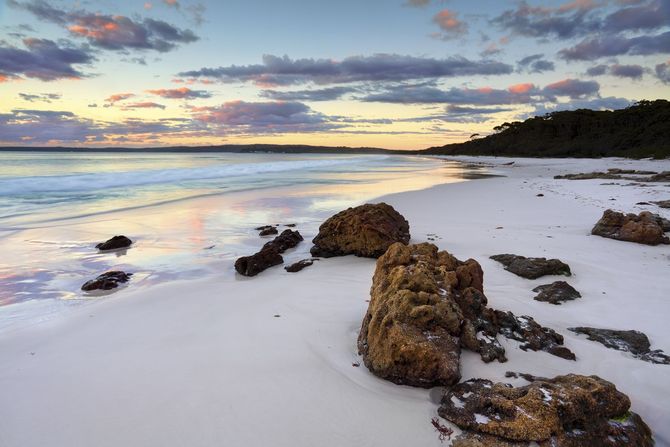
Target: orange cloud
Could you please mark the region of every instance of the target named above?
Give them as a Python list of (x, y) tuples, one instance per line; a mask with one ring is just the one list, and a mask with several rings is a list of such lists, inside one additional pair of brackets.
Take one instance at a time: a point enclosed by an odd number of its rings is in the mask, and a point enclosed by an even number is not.
[(534, 87), (535, 86), (531, 83), (519, 83), (521, 84), (516, 84), (509, 87), (508, 89), (511, 93), (518, 94), (523, 94), (527, 93), (533, 89)]
[(111, 104), (136, 96), (132, 93), (117, 93), (119, 94), (114, 94), (105, 99), (106, 102), (113, 103)]

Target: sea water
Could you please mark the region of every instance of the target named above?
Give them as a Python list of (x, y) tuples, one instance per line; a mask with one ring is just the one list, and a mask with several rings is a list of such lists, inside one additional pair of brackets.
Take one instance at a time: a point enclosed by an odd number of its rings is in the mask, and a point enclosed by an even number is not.
[[(333, 213), (390, 193), (421, 189), (447, 182), (462, 181), (473, 175), (475, 168), (437, 158), (391, 155), (243, 154), (211, 153), (98, 153), (97, 152), (0, 152), (0, 325), (0, 329), (28, 324), (57, 314), (72, 306), (112, 297), (86, 294), (80, 291), (81, 284), (108, 270), (122, 270), (134, 273), (130, 287), (136, 288), (212, 275), (235, 277), (233, 263), (236, 257), (257, 251), (266, 240), (260, 238), (253, 228), (267, 224), (278, 225), (279, 232), (293, 224), (306, 238), (294, 255), (288, 252), (285, 258), (308, 256), (309, 243), (323, 220)], [(108, 253), (97, 252), (95, 244), (122, 233), (135, 241), (131, 249)]]

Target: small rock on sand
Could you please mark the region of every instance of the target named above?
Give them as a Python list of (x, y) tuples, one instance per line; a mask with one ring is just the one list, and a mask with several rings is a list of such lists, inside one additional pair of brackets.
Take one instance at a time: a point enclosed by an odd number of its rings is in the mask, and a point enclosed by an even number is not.
[(106, 241), (102, 243), (97, 244), (96, 248), (102, 251), (115, 250), (129, 247), (132, 243), (132, 240), (131, 240), (125, 236), (121, 235), (117, 235)]

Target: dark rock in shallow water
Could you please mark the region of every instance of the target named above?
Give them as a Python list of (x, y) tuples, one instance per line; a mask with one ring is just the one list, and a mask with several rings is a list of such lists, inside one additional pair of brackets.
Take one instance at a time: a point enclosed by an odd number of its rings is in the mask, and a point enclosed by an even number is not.
[(550, 284), (541, 285), (533, 289), (533, 292), (539, 292), (538, 295), (533, 298), (538, 301), (548, 302), (552, 304), (560, 305), (562, 302), (576, 299), (581, 297), (580, 293), (566, 282), (564, 281), (557, 281)]
[(235, 268), (237, 272), (245, 276), (254, 276), (270, 267), (283, 263), (283, 257), (280, 255), (287, 249), (295, 247), (303, 239), (299, 232), (288, 229), (282, 232), (281, 234), (265, 244), (260, 251), (253, 255), (238, 258), (235, 263)]
[(260, 236), (265, 236), (274, 235), (278, 234), (278, 230), (276, 227), (272, 226), (265, 226), (260, 230), (259, 235)]
[(396, 383), (423, 387), (446, 386), (456, 383), (460, 379), (459, 364), (461, 347), (479, 353), (483, 361), (506, 361), (505, 350), (496, 338), (498, 334), (526, 342), (522, 349), (544, 350), (564, 358), (574, 358), (573, 353), (561, 346), (563, 338), (550, 329), (544, 328), (528, 317), (515, 318), (511, 313), (499, 312), (487, 307), (487, 299), (483, 292), (483, 270), (475, 260), (460, 261), (446, 251), (439, 251), (435, 245), (427, 243), (406, 246), (396, 242), (378, 259), (373, 279), (370, 303), (362, 324), (358, 340), (359, 354), (363, 356), (365, 364), (373, 374)]
[(318, 257), (329, 257), (353, 254), (357, 256), (379, 258), (393, 243), (400, 242), (406, 245), (410, 240), (409, 225), (406, 219), (391, 206), (385, 203), (367, 204), (341, 211), (328, 219), (320, 226), (318, 235), (313, 239), (314, 246), (311, 250), (312, 255)]
[(662, 172), (651, 176), (648, 181), (653, 182), (670, 182), (670, 171), (664, 171)]
[(617, 240), (633, 242), (650, 245), (670, 244), (670, 240), (663, 232), (670, 230), (670, 221), (644, 210), (638, 215), (632, 214), (625, 214), (608, 209), (603, 214), (601, 218), (592, 229), (591, 234), (600, 236)]
[(238, 258), (235, 263), (234, 266), (237, 272), (245, 276), (254, 276), (270, 267), (284, 263), (283, 262), (283, 258), (276, 249), (263, 249), (262, 250), (252, 255)]
[(445, 393), (438, 411), (440, 416), (459, 426), (464, 432), (452, 445), (461, 447), (520, 447), (535, 442), (541, 447), (622, 447), (626, 446), (649, 447), (654, 445), (651, 430), (638, 415), (629, 411), (631, 399), (616, 389), (615, 385), (598, 377), (570, 374), (549, 379), (537, 378), (529, 385), (516, 387), (503, 383), (494, 383), (488, 380), (474, 379), (456, 385)]
[(112, 250), (125, 248), (129, 247), (132, 243), (130, 239), (125, 236), (121, 235), (117, 235), (106, 241), (102, 243), (97, 244), (96, 248), (102, 251)]
[(500, 327), (499, 332), (506, 337), (523, 343), (519, 346), (523, 350), (544, 351), (556, 356), (569, 360), (576, 360), (575, 354), (563, 345), (564, 340), (562, 335), (549, 328), (544, 327), (537, 323), (532, 317), (526, 316), (517, 317), (511, 312), (505, 312), (496, 310), (495, 312), (498, 323)]
[(571, 272), (569, 266), (557, 259), (535, 258), (527, 258), (523, 256), (508, 254), (493, 255), (490, 258), (504, 265), (505, 270), (509, 271), (519, 276), (529, 279), (535, 279), (545, 275), (560, 275), (571, 276)]
[(311, 259), (304, 259), (285, 267), (286, 272), (298, 272), (309, 266), (313, 265), (313, 260)]
[[(660, 207), (661, 208), (670, 208), (670, 200), (665, 200), (661, 201), (654, 201), (650, 203), (652, 203)], [(667, 229), (666, 231), (668, 231)]]
[(662, 364), (670, 364), (670, 356), (664, 354), (662, 350), (651, 350), (650, 342), (648, 338), (644, 333), (633, 330), (618, 330), (602, 329), (587, 327), (568, 328), (571, 332), (587, 335), (589, 340), (599, 342), (608, 348), (631, 353), (637, 358), (651, 363)]
[(96, 279), (88, 281), (82, 285), (81, 290), (85, 291), (106, 290), (111, 290), (118, 287), (122, 283), (128, 282), (133, 273), (127, 273), (120, 271), (111, 271), (99, 275)]

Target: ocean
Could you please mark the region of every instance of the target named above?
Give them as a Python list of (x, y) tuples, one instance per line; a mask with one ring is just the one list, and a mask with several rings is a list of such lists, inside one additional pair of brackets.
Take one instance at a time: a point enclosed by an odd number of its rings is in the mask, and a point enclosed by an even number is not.
[[(211, 275), (236, 276), (232, 265), (236, 257), (256, 252), (264, 241), (253, 228), (267, 224), (295, 224), (306, 239), (294, 256), (308, 256), (309, 241), (316, 233), (321, 222), (334, 212), (390, 193), (427, 188), (439, 184), (466, 180), (482, 169), (438, 158), (394, 155), (379, 155), (128, 153), (54, 152), (0, 152), (0, 245), (3, 255), (0, 261), (0, 330), (52, 317), (71, 307), (104, 299), (114, 295), (87, 295), (79, 290), (83, 282), (109, 270), (122, 270), (135, 273), (130, 287), (148, 287), (168, 281), (186, 280)], [(94, 244), (122, 233), (135, 241), (133, 247), (124, 252), (98, 253)]]

